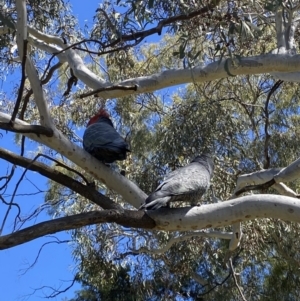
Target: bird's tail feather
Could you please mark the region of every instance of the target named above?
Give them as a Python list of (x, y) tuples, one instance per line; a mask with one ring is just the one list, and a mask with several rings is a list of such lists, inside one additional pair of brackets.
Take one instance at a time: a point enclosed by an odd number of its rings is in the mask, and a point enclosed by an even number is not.
[(171, 196), (167, 196), (165, 197), (156, 199), (147, 203), (145, 203), (138, 209), (141, 210), (145, 209), (148, 210), (154, 210), (158, 209), (167, 205), (171, 198)]
[(157, 199), (165, 198), (166, 197), (170, 196), (170, 193), (168, 191), (164, 190), (160, 190), (156, 191), (150, 194), (146, 200), (145, 199), (145, 203), (150, 203)]

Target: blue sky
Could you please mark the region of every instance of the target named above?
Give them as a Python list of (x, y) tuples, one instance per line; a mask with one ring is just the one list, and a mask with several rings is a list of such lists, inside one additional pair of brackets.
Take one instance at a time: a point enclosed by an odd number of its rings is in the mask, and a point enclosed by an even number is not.
[[(52, 237), (44, 237), (22, 245), (9, 249), (0, 252), (1, 280), (0, 285), (1, 299), (6, 300), (40, 300), (47, 294), (52, 292), (48, 289), (44, 289), (31, 296), (35, 289), (44, 286), (51, 286), (55, 288), (64, 287), (68, 286), (73, 277), (72, 270), (74, 267), (71, 256), (70, 249), (67, 243), (61, 244), (54, 243), (45, 246), (42, 251), (35, 265), (24, 274), (25, 270), (29, 268), (35, 261), (40, 248), (44, 243), (56, 240)], [(36, 173), (28, 171), (18, 190), (14, 201), (20, 204), (22, 211), (21, 215), (25, 216), (31, 212), (36, 206), (43, 203), (46, 179)], [(3, 137), (0, 141), (0, 146), (19, 153), (19, 149), (13, 143), (14, 138), (13, 134), (2, 131)], [(23, 171), (19, 166), (15, 173), (14, 179), (9, 188), (3, 195), (7, 201), (10, 201), (10, 196)], [(14, 207), (10, 213), (5, 228), (4, 235), (13, 228), (14, 220), (17, 212)], [(51, 218), (49, 216), (43, 213), (26, 226)], [(4, 160), (0, 160), (1, 172), (1, 177), (7, 169), (9, 165)], [(62, 232), (54, 235), (61, 240), (69, 240), (69, 234)], [(1, 204), (0, 217), (1, 223), (6, 210), (6, 206)], [(73, 296), (73, 291), (80, 288), (78, 285), (61, 296)], [(52, 300), (62, 300), (60, 296)], [(38, 193), (35, 195), (23, 195), (33, 193)]]
[[(68, 287), (73, 277), (74, 264), (68, 244), (51, 244), (44, 247), (35, 266), (30, 269), (24, 274), (24, 270), (30, 266), (35, 260), (40, 248), (43, 243), (55, 240), (52, 238), (46, 237), (9, 249), (0, 252), (1, 281), (0, 282), (0, 301), (28, 300), (32, 301), (39, 300), (45, 300), (45, 294), (51, 293), (51, 290), (44, 289), (34, 293), (34, 289), (45, 286), (53, 287), (57, 289)], [(85, 1), (79, 0), (71, 1), (75, 13), (83, 26), (86, 21), (90, 26), (94, 14), (100, 1), (91, 0)], [(22, 183), (16, 194), (25, 194), (34, 191), (38, 191), (34, 185), (43, 191), (46, 189), (46, 179), (38, 174), (28, 171), (26, 179)], [(44, 197), (44, 191), (35, 195), (21, 195), (16, 197), (15, 201), (19, 202), (22, 206), (22, 215), (29, 213), (31, 209), (38, 205), (43, 203)], [(19, 147), (14, 144), (14, 134), (8, 133), (1, 131), (0, 132), (4, 136), (0, 138), (0, 147), (14, 151), (18, 154), (20, 153)], [(50, 300), (61, 300), (65, 297), (70, 298), (74, 296), (74, 291), (80, 289), (80, 285), (75, 285), (68, 291)], [(16, 211), (12, 209), (6, 224), (6, 231), (2, 234), (6, 234), (12, 229)], [(2, 85), (4, 89), (8, 92), (16, 83), (12, 74)], [(6, 172), (8, 165), (5, 161), (0, 160), (1, 177)], [(23, 170), (18, 166), (14, 182), (10, 187), (14, 187), (20, 176)], [(69, 240), (68, 233), (63, 232), (54, 235), (61, 240)], [(33, 221), (33, 224), (50, 218), (46, 214), (42, 214), (39, 218)], [(0, 209), (0, 221), (2, 222), (6, 207), (1, 204)], [(6, 200), (11, 200), (8, 196), (12, 191), (10, 190), (5, 193)]]

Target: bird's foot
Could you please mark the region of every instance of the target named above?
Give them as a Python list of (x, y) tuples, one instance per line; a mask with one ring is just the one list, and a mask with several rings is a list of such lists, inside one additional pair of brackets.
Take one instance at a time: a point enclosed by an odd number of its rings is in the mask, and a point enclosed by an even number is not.
[(92, 182), (87, 183), (87, 186), (95, 189), (96, 187), (96, 185), (94, 181)]

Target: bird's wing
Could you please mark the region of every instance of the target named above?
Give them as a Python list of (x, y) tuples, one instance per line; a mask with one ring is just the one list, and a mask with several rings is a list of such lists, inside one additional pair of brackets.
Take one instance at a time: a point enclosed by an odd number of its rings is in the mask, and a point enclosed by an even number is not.
[(89, 149), (94, 148), (103, 148), (108, 147), (106, 148), (112, 149), (116, 148), (117, 151), (119, 148), (123, 148), (127, 149), (128, 147), (127, 143), (124, 140), (117, 132), (113, 127), (106, 123), (97, 123), (90, 125), (86, 130), (83, 138), (84, 142), (84, 146)]
[(116, 146), (118, 148), (124, 148), (129, 151), (129, 147), (125, 140), (120, 136), (117, 137), (112, 141), (111, 146)]
[(206, 184), (210, 180), (210, 176), (208, 170), (200, 164), (196, 163), (192, 163), (188, 165), (178, 169), (169, 174), (161, 184), (157, 187), (156, 191), (160, 190), (162, 192), (166, 195), (177, 195), (188, 194), (193, 191), (197, 190), (200, 187)]

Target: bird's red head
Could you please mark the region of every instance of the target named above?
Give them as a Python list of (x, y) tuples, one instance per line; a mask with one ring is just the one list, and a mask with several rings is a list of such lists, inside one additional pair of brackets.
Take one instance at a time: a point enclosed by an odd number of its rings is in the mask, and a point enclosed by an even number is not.
[(97, 122), (97, 121), (100, 117), (104, 117), (108, 118), (110, 117), (107, 111), (103, 108), (101, 108), (96, 115), (92, 117), (89, 121), (87, 125), (87, 127), (92, 124), (96, 122)]

